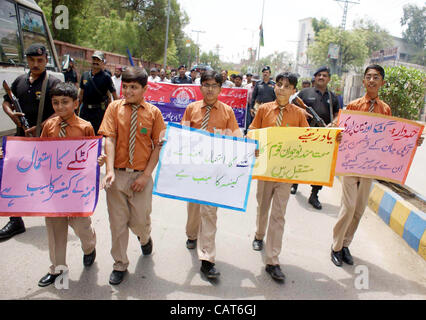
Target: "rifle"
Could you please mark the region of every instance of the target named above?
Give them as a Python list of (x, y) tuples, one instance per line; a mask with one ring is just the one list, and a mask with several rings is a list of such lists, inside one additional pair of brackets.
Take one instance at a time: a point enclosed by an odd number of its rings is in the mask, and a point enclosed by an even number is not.
[[(23, 113), (20, 105), (18, 100), (14, 95), (9, 86), (6, 80), (4, 80), (3, 83), (3, 87), (5, 90), (11, 101), (11, 103), (14, 108), (17, 112)], [(28, 121), (25, 116), (20, 116), (19, 119), (21, 123), (25, 130), (28, 130), (30, 127)]]
[(317, 125), (320, 127), (325, 127), (327, 126), (323, 119), (315, 112), (313, 108), (306, 105), (300, 97), (296, 96), (294, 100), (299, 104), (299, 106), (305, 109), (306, 109), (313, 115), (315, 123), (313, 123)]

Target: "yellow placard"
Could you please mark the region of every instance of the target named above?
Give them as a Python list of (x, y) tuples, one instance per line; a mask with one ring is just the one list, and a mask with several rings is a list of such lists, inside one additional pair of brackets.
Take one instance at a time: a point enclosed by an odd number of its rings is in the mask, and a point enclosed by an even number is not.
[(336, 141), (336, 135), (343, 129), (337, 128), (310, 128), (288, 127), (271, 127), (267, 128), (248, 131), (248, 137), (259, 141), (259, 156), (256, 160), (253, 172), (253, 179), (282, 182), (332, 186), (335, 170), (338, 148), (338, 144)]

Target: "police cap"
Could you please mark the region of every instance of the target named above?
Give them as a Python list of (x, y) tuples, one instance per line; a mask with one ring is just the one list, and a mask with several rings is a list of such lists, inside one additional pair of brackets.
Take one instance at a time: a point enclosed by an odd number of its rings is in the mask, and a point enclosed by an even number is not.
[(35, 44), (31, 44), (27, 49), (25, 53), (26, 55), (27, 56), (38, 56), (47, 55), (47, 51), (46, 48), (43, 44), (37, 43), (33, 43)]
[(323, 66), (319, 68), (318, 68), (314, 74), (314, 78), (318, 73), (325, 71), (330, 75), (330, 70), (327, 66)]

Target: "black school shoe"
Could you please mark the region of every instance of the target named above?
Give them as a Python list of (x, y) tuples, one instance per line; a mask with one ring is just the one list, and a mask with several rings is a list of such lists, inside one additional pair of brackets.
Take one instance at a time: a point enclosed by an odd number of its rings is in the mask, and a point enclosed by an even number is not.
[(219, 277), (220, 276), (220, 272), (216, 270), (216, 269), (214, 266), (215, 264), (205, 260), (202, 260), (202, 264), (200, 270), (208, 279), (215, 279)]
[(322, 206), (318, 198), (318, 195), (313, 193), (311, 193), (311, 194), (308, 201), (315, 209), (320, 210), (322, 209)]
[(191, 250), (196, 248), (197, 243), (197, 239), (193, 240), (187, 239), (186, 244), (187, 249)]
[(283, 274), (279, 265), (271, 265), (267, 264), (265, 268), (266, 272), (270, 274), (273, 279), (278, 281), (283, 282), (285, 281), (285, 275)]
[(353, 265), (354, 264), (353, 259), (350, 252), (348, 247), (343, 247), (342, 250), (342, 261), (349, 265)]
[(92, 253), (83, 256), (83, 264), (85, 267), (89, 267), (94, 263), (96, 256), (96, 249), (94, 249)]
[(334, 252), (332, 248), (331, 251), (331, 260), (336, 266), (341, 267), (343, 263), (342, 258), (342, 250), (336, 252), (335, 250)]
[(50, 285), (54, 283), (56, 279), (60, 274), (58, 274), (54, 275), (49, 273), (47, 274), (39, 280), (38, 285), (40, 287), (45, 287)]
[(121, 283), (123, 281), (125, 274), (127, 271), (128, 270), (124, 271), (113, 270), (110, 276), (109, 283), (112, 285), (117, 285)]
[[(145, 245), (141, 245), (141, 247), (143, 255), (150, 255), (152, 253), (153, 245), (152, 238), (150, 237), (148, 241)], [(138, 239), (140, 242), (140, 238), (138, 235)]]
[(253, 250), (257, 251), (261, 251), (263, 248), (263, 240), (258, 240), (255, 238), (252, 243), (252, 246)]

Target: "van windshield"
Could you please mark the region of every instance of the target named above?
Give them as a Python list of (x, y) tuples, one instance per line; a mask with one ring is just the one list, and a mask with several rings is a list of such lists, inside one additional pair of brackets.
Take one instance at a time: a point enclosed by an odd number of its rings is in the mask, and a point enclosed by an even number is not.
[(1, 0), (4, 4), (0, 9), (0, 62), (14, 64), (25, 64), (26, 62), (24, 52), (32, 43), (41, 43), (45, 45), (48, 53), (48, 68), (55, 68), (55, 61), (53, 55), (46, 28), (41, 13), (34, 11), (22, 6), (18, 6), (19, 14), (19, 18), (16, 11), (16, 6), (14, 2), (6, 1)]
[(4, 1), (0, 9), (0, 62), (7, 63), (16, 64), (20, 64), (23, 62), (23, 58), (21, 44), (19, 36), (18, 22), (17, 17), (15, 4), (8, 1)]

